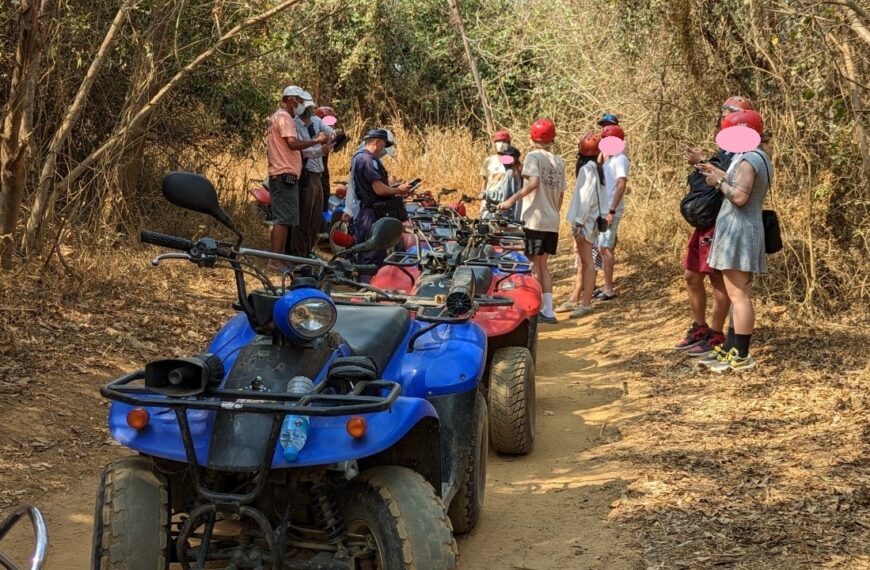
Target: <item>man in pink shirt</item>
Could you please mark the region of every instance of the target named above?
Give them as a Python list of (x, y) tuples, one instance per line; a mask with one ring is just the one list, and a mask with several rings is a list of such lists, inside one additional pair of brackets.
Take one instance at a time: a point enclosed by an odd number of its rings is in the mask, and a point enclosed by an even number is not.
[(271, 195), (273, 222), (271, 237), (271, 249), (277, 253), (284, 253), (290, 229), (300, 224), (299, 213), (299, 178), (302, 172), (302, 159), (301, 150), (328, 142), (328, 136), (323, 133), (311, 140), (302, 140), (298, 139), (294, 116), (301, 114), (304, 110), (304, 100), (311, 99), (311, 95), (298, 86), (289, 86), (284, 89), (280, 106), (270, 118), (266, 134), (269, 187)]

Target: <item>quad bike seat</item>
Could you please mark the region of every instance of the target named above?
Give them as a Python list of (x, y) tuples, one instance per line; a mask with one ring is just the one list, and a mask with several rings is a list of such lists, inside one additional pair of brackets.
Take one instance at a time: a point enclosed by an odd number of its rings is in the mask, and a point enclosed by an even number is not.
[(477, 294), (485, 294), (488, 292), (493, 280), (493, 271), (491, 267), (481, 266), (468, 266), (471, 268), (475, 278), (475, 283)]
[(410, 314), (405, 308), (396, 306), (366, 306), (338, 305), (337, 310), (337, 319), (334, 330), (340, 334), (356, 356), (369, 356), (375, 363), (379, 372), (383, 371), (396, 348), (405, 336), (410, 325)]

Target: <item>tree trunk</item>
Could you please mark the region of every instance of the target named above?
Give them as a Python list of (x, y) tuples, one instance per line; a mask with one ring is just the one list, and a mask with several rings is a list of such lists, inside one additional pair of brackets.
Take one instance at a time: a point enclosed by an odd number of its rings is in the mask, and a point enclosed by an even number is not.
[(464, 46), (466, 57), (476, 85), (484, 114), (487, 131), (491, 134), (494, 130), (494, 125), (488, 100), (485, 90), (480, 77), (476, 59), (472, 51), (470, 43), (466, 35), (460, 10), (458, 4), (458, 0), (447, 0), (452, 11), (454, 20), (461, 37)]
[[(161, 17), (153, 19), (150, 27), (142, 33), (142, 44), (138, 46), (130, 88), (118, 122), (122, 125), (130, 124), (137, 112), (155, 95), (166, 78), (167, 70), (163, 64), (167, 59), (173, 45), (170, 37), (181, 3), (176, 0), (167, 0), (153, 9), (159, 11)], [(142, 172), (146, 138), (151, 122), (147, 120), (130, 129), (118, 154), (118, 158), (111, 161), (115, 165), (108, 179), (116, 181), (107, 188), (101, 206), (101, 216), (104, 226), (113, 231), (120, 231), (129, 213), (127, 206), (129, 199), (135, 195)]]
[(123, 24), (126, 20), (128, 10), (139, 0), (124, 0), (109, 28), (89, 68), (67, 113), (52, 140), (42, 168), (32, 209), (26, 225), (25, 235), (22, 246), (26, 253), (32, 253), (40, 248), (46, 222), (52, 214), (56, 196), (54, 185), (57, 157), (84, 109), (91, 88)]
[(122, 125), (100, 146), (73, 168), (54, 188), (54, 192), (64, 191), (95, 164), (109, 153), (124, 147), (128, 142), (129, 133), (139, 128), (150, 120), (153, 111), (182, 83), (204, 63), (221, 50), (225, 45), (248, 29), (265, 22), (296, 4), (301, 0), (285, 0), (268, 10), (245, 20), (220, 37), (212, 46), (205, 50), (179, 71), (165, 84), (157, 92), (144, 106), (137, 111), (128, 124)]
[(40, 51), (40, 30), (43, 5), (42, 0), (32, 0), (28, 2), (22, 2), (18, 20), (20, 28), (2, 133), (0, 137), (0, 268), (12, 269), (13, 237), (17, 224), (26, 181), (26, 152), (28, 148), (32, 118), (26, 115), (33, 113), (34, 103), (28, 97), (35, 97), (35, 88), (29, 89), (31, 77), (39, 73)]
[(864, 121), (865, 108), (863, 110), (861, 91), (859, 86), (855, 64), (849, 42), (845, 41), (836, 41), (835, 45), (837, 46), (842, 56), (844, 65), (842, 71), (846, 79), (846, 83), (849, 94), (850, 105), (855, 118), (855, 139), (861, 156), (866, 179), (870, 181), (870, 143)]

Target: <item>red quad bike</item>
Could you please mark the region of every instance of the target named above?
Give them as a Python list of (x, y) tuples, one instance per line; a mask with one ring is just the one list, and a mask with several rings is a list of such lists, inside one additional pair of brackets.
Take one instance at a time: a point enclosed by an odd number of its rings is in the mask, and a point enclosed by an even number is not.
[[(457, 241), (441, 242), (433, 233), (443, 227), (444, 220), (427, 212), (424, 218), (410, 216), (417, 243), (405, 252), (393, 252), (370, 283), (379, 289), (425, 297), (438, 298), (449, 295), (452, 277), (459, 267), (470, 267), (474, 273), (476, 290), (494, 297), (511, 299), (512, 304), (481, 304), (473, 319), (486, 331), (488, 340), (487, 371), (482, 382), (490, 408), (490, 437), (493, 448), (503, 454), (522, 455), (531, 452), (535, 434), (535, 394), (534, 365), (537, 343), (537, 320), (541, 305), (541, 286), (531, 275), (531, 264), (517, 249), (521, 249), (522, 237), (518, 224), (508, 221), (502, 213), (492, 213), (488, 219), (472, 223), (465, 217), (450, 230)], [(429, 232), (420, 229), (430, 222)]]

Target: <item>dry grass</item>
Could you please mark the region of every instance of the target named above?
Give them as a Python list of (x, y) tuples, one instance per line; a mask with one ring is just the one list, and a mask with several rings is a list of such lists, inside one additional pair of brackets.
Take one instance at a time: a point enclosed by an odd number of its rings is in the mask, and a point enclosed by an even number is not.
[(856, 313), (853, 326), (807, 323), (779, 306), (759, 306), (759, 325), (754, 336), (754, 353), (761, 367), (744, 375), (717, 376), (698, 369), (693, 360), (668, 349), (684, 330), (687, 310), (682, 283), (657, 262), (642, 270), (634, 258), (621, 284), (629, 294), (604, 310), (596, 326), (609, 330), (620, 328), (623, 337), (608, 346), (608, 357), (619, 359), (623, 377), (642, 404), (640, 413), (620, 428), (625, 438), (613, 450), (614, 458), (624, 460), (637, 469), (639, 476), (612, 506), (610, 519), (634, 529), (648, 569), (711, 568), (721, 567), (748, 570), (837, 568), (870, 569), (870, 399), (865, 392), (870, 376), (865, 348), (870, 336), (858, 326), (869, 315)]

